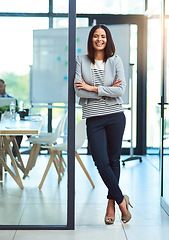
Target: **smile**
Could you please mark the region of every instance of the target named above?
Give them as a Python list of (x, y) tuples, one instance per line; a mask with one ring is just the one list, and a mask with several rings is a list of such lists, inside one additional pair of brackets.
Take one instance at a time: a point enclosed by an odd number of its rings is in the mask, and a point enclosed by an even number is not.
[(104, 44), (102, 43), (98, 43), (97, 41), (96, 45), (99, 47), (100, 47)]

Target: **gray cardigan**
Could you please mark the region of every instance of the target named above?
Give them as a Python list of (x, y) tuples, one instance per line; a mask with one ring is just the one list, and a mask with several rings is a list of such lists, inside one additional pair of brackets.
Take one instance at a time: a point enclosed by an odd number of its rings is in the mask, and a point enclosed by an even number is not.
[[(77, 96), (80, 97), (79, 104), (83, 106), (83, 105), (91, 103), (95, 101), (104, 97), (105, 100), (107, 104), (112, 104), (110, 105), (118, 104), (122, 104), (123, 102), (121, 97), (124, 93), (126, 84), (124, 72), (123, 64), (120, 57), (118, 56), (113, 56), (109, 58), (108, 58), (105, 65), (105, 82), (104, 86), (98, 86), (98, 93), (94, 92), (90, 92), (82, 89), (78, 90), (75, 86), (75, 91)], [(82, 77), (83, 75), (84, 80), (87, 84), (92, 85), (92, 84), (91, 62), (86, 54), (81, 56), (77, 56), (76, 67), (75, 80), (73, 81), (82, 81)], [(117, 74), (117, 80), (121, 80), (122, 85), (121, 85), (117, 87), (112, 87), (114, 79)]]

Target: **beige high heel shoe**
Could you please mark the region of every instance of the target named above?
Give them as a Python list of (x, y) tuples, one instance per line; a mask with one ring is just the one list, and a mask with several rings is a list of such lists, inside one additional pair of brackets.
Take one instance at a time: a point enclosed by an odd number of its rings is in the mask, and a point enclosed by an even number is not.
[(123, 216), (122, 214), (121, 221), (122, 219), (123, 223), (127, 223), (129, 220), (130, 222), (130, 220), (132, 216), (128, 208), (129, 204), (133, 209), (133, 207), (130, 202), (129, 199), (130, 198), (126, 195), (124, 195), (125, 200), (126, 202), (127, 214)]
[[(105, 215), (104, 222), (105, 220), (105, 224), (110, 225), (110, 224), (114, 224), (115, 218), (115, 216), (109, 216)], [(112, 204), (112, 200), (109, 200), (108, 202), (107, 209), (108, 211), (108, 205), (110, 208), (110, 204)], [(113, 201), (114, 213), (115, 211), (115, 201)]]
[(105, 216), (105, 224), (110, 225), (110, 224), (114, 224), (115, 218), (115, 216)]

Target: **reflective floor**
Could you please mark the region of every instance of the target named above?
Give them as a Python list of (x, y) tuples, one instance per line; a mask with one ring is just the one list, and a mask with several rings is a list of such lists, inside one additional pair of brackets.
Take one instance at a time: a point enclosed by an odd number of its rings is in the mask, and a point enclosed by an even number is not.
[[(114, 225), (108, 226), (104, 224), (104, 218), (107, 200), (106, 199), (107, 192), (106, 188), (102, 182), (92, 161), (91, 156), (80, 155), (91, 176), (96, 186), (93, 190), (88, 180), (84, 174), (78, 163), (76, 163), (76, 190), (75, 194), (76, 200), (76, 230), (74, 231), (22, 231), (0, 231), (0, 239), (5, 240), (47, 240), (51, 240), (55, 239), (64, 240), (102, 239), (125, 240), (168, 240), (169, 232), (169, 217), (160, 206), (160, 181), (159, 170), (155, 167), (154, 160), (149, 156), (143, 157), (143, 162), (141, 163), (138, 161), (127, 162), (125, 167), (121, 166), (121, 174), (120, 185), (123, 193), (129, 195), (134, 208), (131, 209), (132, 219), (128, 224), (122, 224), (120, 220), (120, 211), (116, 205), (116, 219)], [(24, 190), (20, 190), (11, 177), (5, 173), (5, 181), (0, 186), (0, 224), (66, 224), (66, 188), (67, 178), (66, 173), (58, 187), (57, 176), (53, 165), (40, 192), (38, 187), (49, 156), (40, 155), (36, 167), (30, 172), (29, 177), (23, 180)], [(28, 155), (23, 155), (26, 161)], [(122, 155), (122, 160), (126, 157)]]

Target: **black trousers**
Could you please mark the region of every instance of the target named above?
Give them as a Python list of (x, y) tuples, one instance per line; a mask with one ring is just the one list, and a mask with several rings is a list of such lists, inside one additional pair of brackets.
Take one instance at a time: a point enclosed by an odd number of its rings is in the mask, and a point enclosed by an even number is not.
[(87, 133), (89, 144), (91, 151), (93, 159), (101, 177), (108, 189), (108, 193), (107, 198), (115, 200), (119, 205), (123, 200), (123, 195), (121, 190), (119, 186), (120, 170), (120, 157), (121, 153), (122, 139), (125, 127), (126, 120), (123, 112), (118, 112), (120, 113), (115, 113), (102, 116), (88, 118), (86, 122), (87, 126)]

